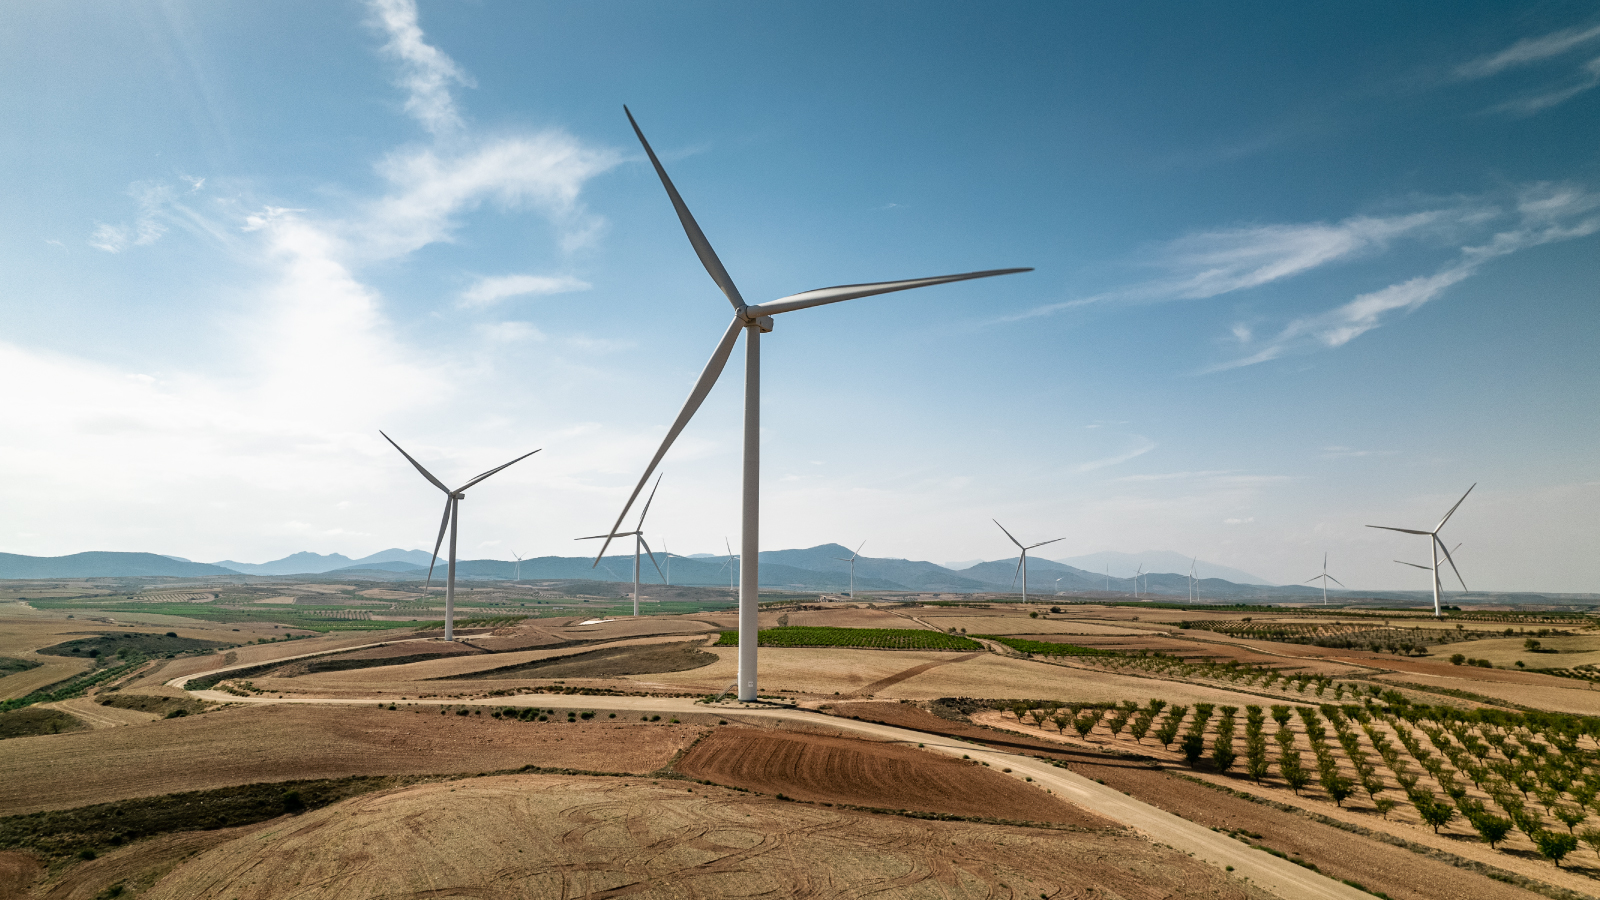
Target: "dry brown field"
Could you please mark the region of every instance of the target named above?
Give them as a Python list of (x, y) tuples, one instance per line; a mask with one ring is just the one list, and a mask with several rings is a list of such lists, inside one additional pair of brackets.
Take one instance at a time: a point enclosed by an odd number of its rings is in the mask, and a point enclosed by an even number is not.
[(147, 894), (153, 900), (388, 897), (473, 897), (485, 900), (594, 896), (729, 898), (764, 896), (989, 897), (1129, 897), (1262, 898), (1269, 896), (1224, 873), (1132, 835), (916, 820), (770, 799), (704, 785), (553, 776), (515, 775), (396, 789), (272, 823), (189, 860)]
[(239, 707), (142, 725), (0, 741), (0, 816), (117, 800), (267, 781), (393, 774), (441, 774), (509, 770), (528, 765), (597, 771), (642, 773), (658, 769), (705, 731), (704, 727), (601, 720), (571, 725), (564, 722), (530, 723), (491, 719), (489, 715), (441, 715), (436, 707), (390, 710), (366, 706), (329, 707), (285, 704)]
[(1044, 822), (1100, 829), (1115, 827), (1109, 821), (1077, 808), (1019, 780), (973, 763), (921, 751), (902, 745), (807, 733), (729, 728), (717, 730), (698, 743), (673, 766), (679, 772), (721, 784), (802, 800), (900, 810), (905, 809), (969, 817)]

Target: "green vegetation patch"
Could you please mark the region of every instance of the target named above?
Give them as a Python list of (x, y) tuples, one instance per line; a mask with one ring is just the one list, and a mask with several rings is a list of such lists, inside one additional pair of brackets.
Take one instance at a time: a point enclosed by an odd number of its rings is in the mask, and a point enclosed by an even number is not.
[(224, 642), (179, 637), (171, 632), (161, 633), (126, 632), (122, 633), (109, 633), (71, 640), (35, 651), (44, 655), (89, 658), (108, 656), (128, 656), (136, 653), (149, 656), (209, 649), (226, 646)]
[(157, 696), (112, 692), (99, 694), (95, 699), (99, 705), (115, 708), (139, 711), (169, 718), (199, 713), (214, 705), (206, 701), (183, 697)]
[(327, 805), (362, 794), (391, 787), (442, 780), (447, 776), (357, 776), (348, 778), (265, 783), (128, 800), (71, 809), (0, 818), (0, 850), (32, 850), (48, 857), (62, 857), (164, 833), (204, 830), (250, 824)]
[(1063, 656), (1089, 656), (1104, 657), (1122, 655), (1113, 651), (1070, 644), (1028, 640), (996, 635), (977, 635), (988, 640), (992, 640), (1005, 645), (1016, 651), (1036, 655)]
[(6, 739), (77, 731), (88, 727), (85, 723), (73, 716), (62, 711), (51, 709), (29, 708), (0, 713), (0, 740)]
[(0, 657), (0, 677), (4, 677), (33, 669), (41, 665), (38, 661), (6, 657)]
[(88, 688), (130, 675), (147, 661), (143, 655), (135, 653), (123, 660), (113, 657), (119, 664), (105, 666), (52, 685), (21, 698), (0, 701), (0, 712), (18, 709), (39, 703), (60, 701), (82, 695)]
[[(966, 637), (928, 630), (793, 626), (760, 629), (758, 636), (759, 645), (777, 647), (843, 647), (880, 649), (982, 651), (982, 645)], [(738, 646), (737, 632), (723, 632), (716, 646)]]

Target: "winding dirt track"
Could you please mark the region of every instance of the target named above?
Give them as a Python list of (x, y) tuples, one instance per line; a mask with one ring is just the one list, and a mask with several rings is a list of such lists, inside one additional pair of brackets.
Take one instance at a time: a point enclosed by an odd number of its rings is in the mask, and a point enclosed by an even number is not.
[[(453, 703), (490, 706), (521, 705), (662, 713), (703, 713), (711, 709), (723, 709), (730, 718), (746, 719), (754, 725), (764, 721), (828, 728), (883, 741), (901, 742), (956, 757), (969, 756), (996, 769), (1011, 767), (1015, 778), (1026, 778), (1079, 807), (1139, 831), (1155, 841), (1187, 853), (1218, 868), (1232, 867), (1236, 874), (1287, 900), (1368, 900), (1369, 894), (1244, 845), (1236, 840), (1142, 802), (1075, 773), (1026, 756), (979, 747), (961, 741), (880, 724), (840, 719), (791, 707), (733, 703), (714, 708), (688, 699), (648, 697), (596, 697), (540, 695), (476, 701), (457, 700)], [(367, 704), (367, 699), (316, 700), (312, 699), (281, 700), (259, 697), (245, 700), (250, 703)], [(237, 702), (239, 698), (212, 691), (195, 691), (190, 694), (206, 699)]]

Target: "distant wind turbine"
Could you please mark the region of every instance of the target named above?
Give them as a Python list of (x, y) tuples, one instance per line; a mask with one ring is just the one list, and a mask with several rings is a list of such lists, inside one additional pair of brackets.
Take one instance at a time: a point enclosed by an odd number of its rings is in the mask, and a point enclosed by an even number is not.
[(1324, 606), (1327, 604), (1327, 582), (1330, 580), (1337, 584), (1342, 588), (1346, 586), (1327, 573), (1328, 555), (1325, 551), (1324, 565), (1322, 573), (1319, 575), (1307, 580), (1308, 584), (1319, 580), (1322, 582)]
[(1022, 602), (1027, 603), (1027, 570), (1026, 565), (1027, 551), (1042, 546), (1065, 539), (1060, 538), (1031, 545), (1024, 546), (997, 521), (991, 519), (1021, 551), (1017, 571), (1014, 575), (1013, 586), (1016, 582), (1017, 574), (1021, 574), (1022, 588)]
[(657, 482), (645, 505), (634, 530), (630, 532), (613, 532), (606, 534), (579, 538), (575, 540), (605, 539), (608, 545), (612, 538), (630, 536), (635, 537), (635, 549), (633, 559), (633, 616), (640, 616), (640, 552), (641, 546), (665, 582), (666, 578), (643, 536), (643, 525), (654, 496), (659, 487), (662, 476), (658, 476)]
[(1136, 599), (1140, 596), (1139, 591), (1139, 579), (1142, 572), (1142, 561), (1137, 568), (1136, 573), (1133, 577), (1134, 595)]
[(1197, 572), (1197, 557), (1193, 557), (1191, 565), (1191, 569), (1188, 578), (1190, 585), (1190, 602), (1194, 604), (1197, 600), (1197, 592), (1198, 585)]
[(1435, 617), (1442, 617), (1441, 599), (1442, 587), (1439, 569), (1439, 551), (1444, 551), (1445, 558), (1461, 583), (1464, 592), (1469, 591), (1453, 561), (1450, 552), (1443, 544), (1439, 536), (1440, 531), (1475, 487), (1475, 482), (1431, 531), (1385, 526), (1365, 526), (1378, 529), (1425, 536), (1430, 538), (1431, 567), (1425, 567), (1407, 563), (1402, 564), (1428, 569), (1432, 574)]
[(848, 558), (835, 558), (836, 560), (849, 562), (850, 566), (850, 598), (854, 600), (854, 584), (853, 580), (854, 574), (854, 564), (859, 555), (859, 551), (864, 545), (864, 540)]
[(741, 331), (746, 339), (742, 488), (741, 555), (750, 564), (740, 566), (737, 697), (743, 702), (757, 699), (757, 667), (759, 572), (760, 335), (773, 331), (773, 316), (827, 304), (897, 291), (1026, 271), (1021, 268), (982, 271), (888, 282), (846, 285), (811, 290), (755, 305), (747, 304), (673, 184), (627, 107), (624, 111), (651, 162), (704, 269), (735, 309), (732, 320), (626, 504), (611, 531), (615, 533), (652, 473), (712, 389), (732, 353)]
[(727, 558), (723, 566), (719, 568), (719, 576), (723, 569), (728, 569), (730, 576), (730, 591), (737, 591), (735, 584), (737, 572), (736, 558), (731, 550), (731, 546), (725, 536), (725, 547), (727, 550)]
[(520, 581), (520, 563), (523, 558), (513, 551), (513, 555), (516, 561), (514, 565), (514, 581)]
[(454, 490), (448, 488), (405, 451), (385, 433), (380, 430), (380, 434), (397, 450), (431, 483), (447, 494), (447, 500), (425, 587), (431, 584), (431, 576), (447, 527), (450, 535), (446, 597), (445, 640), (453, 641), (454, 588), (455, 584), (458, 512), (459, 502), (464, 499), (465, 491), (496, 473), (540, 451), (536, 449), (507, 463), (480, 474)]
[(663, 537), (664, 558), (666, 562), (664, 577), (666, 584), (670, 586), (670, 561), (672, 557)]

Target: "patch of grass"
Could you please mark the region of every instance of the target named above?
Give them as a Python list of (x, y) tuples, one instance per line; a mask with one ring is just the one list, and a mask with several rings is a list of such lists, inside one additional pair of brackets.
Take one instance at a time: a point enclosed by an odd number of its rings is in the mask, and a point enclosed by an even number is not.
[(154, 714), (173, 719), (180, 710), (184, 715), (199, 713), (214, 705), (205, 701), (188, 698), (131, 694), (116, 692), (99, 694), (95, 699), (99, 705), (115, 708), (132, 710)]
[(68, 732), (81, 730), (87, 727), (82, 721), (71, 715), (58, 710), (29, 708), (0, 713), (0, 740), (6, 739)]
[(179, 637), (172, 633), (123, 632), (103, 634), (71, 640), (38, 650), (38, 654), (84, 658), (139, 655), (151, 656), (210, 649), (227, 646), (221, 642)]
[[(791, 647), (853, 647), (879, 649), (940, 650), (978, 651), (983, 649), (982, 645), (966, 637), (928, 630), (793, 626), (760, 629), (757, 640), (761, 646)], [(723, 632), (716, 646), (737, 646), (737, 632)]]
[(41, 665), (38, 661), (6, 657), (0, 657), (0, 677), (11, 675), (30, 670)]
[(1037, 655), (1062, 656), (1116, 656), (1121, 654), (1112, 651), (1069, 644), (1027, 640), (1004, 636), (990, 635), (977, 635), (988, 640), (993, 640), (1019, 652)]

